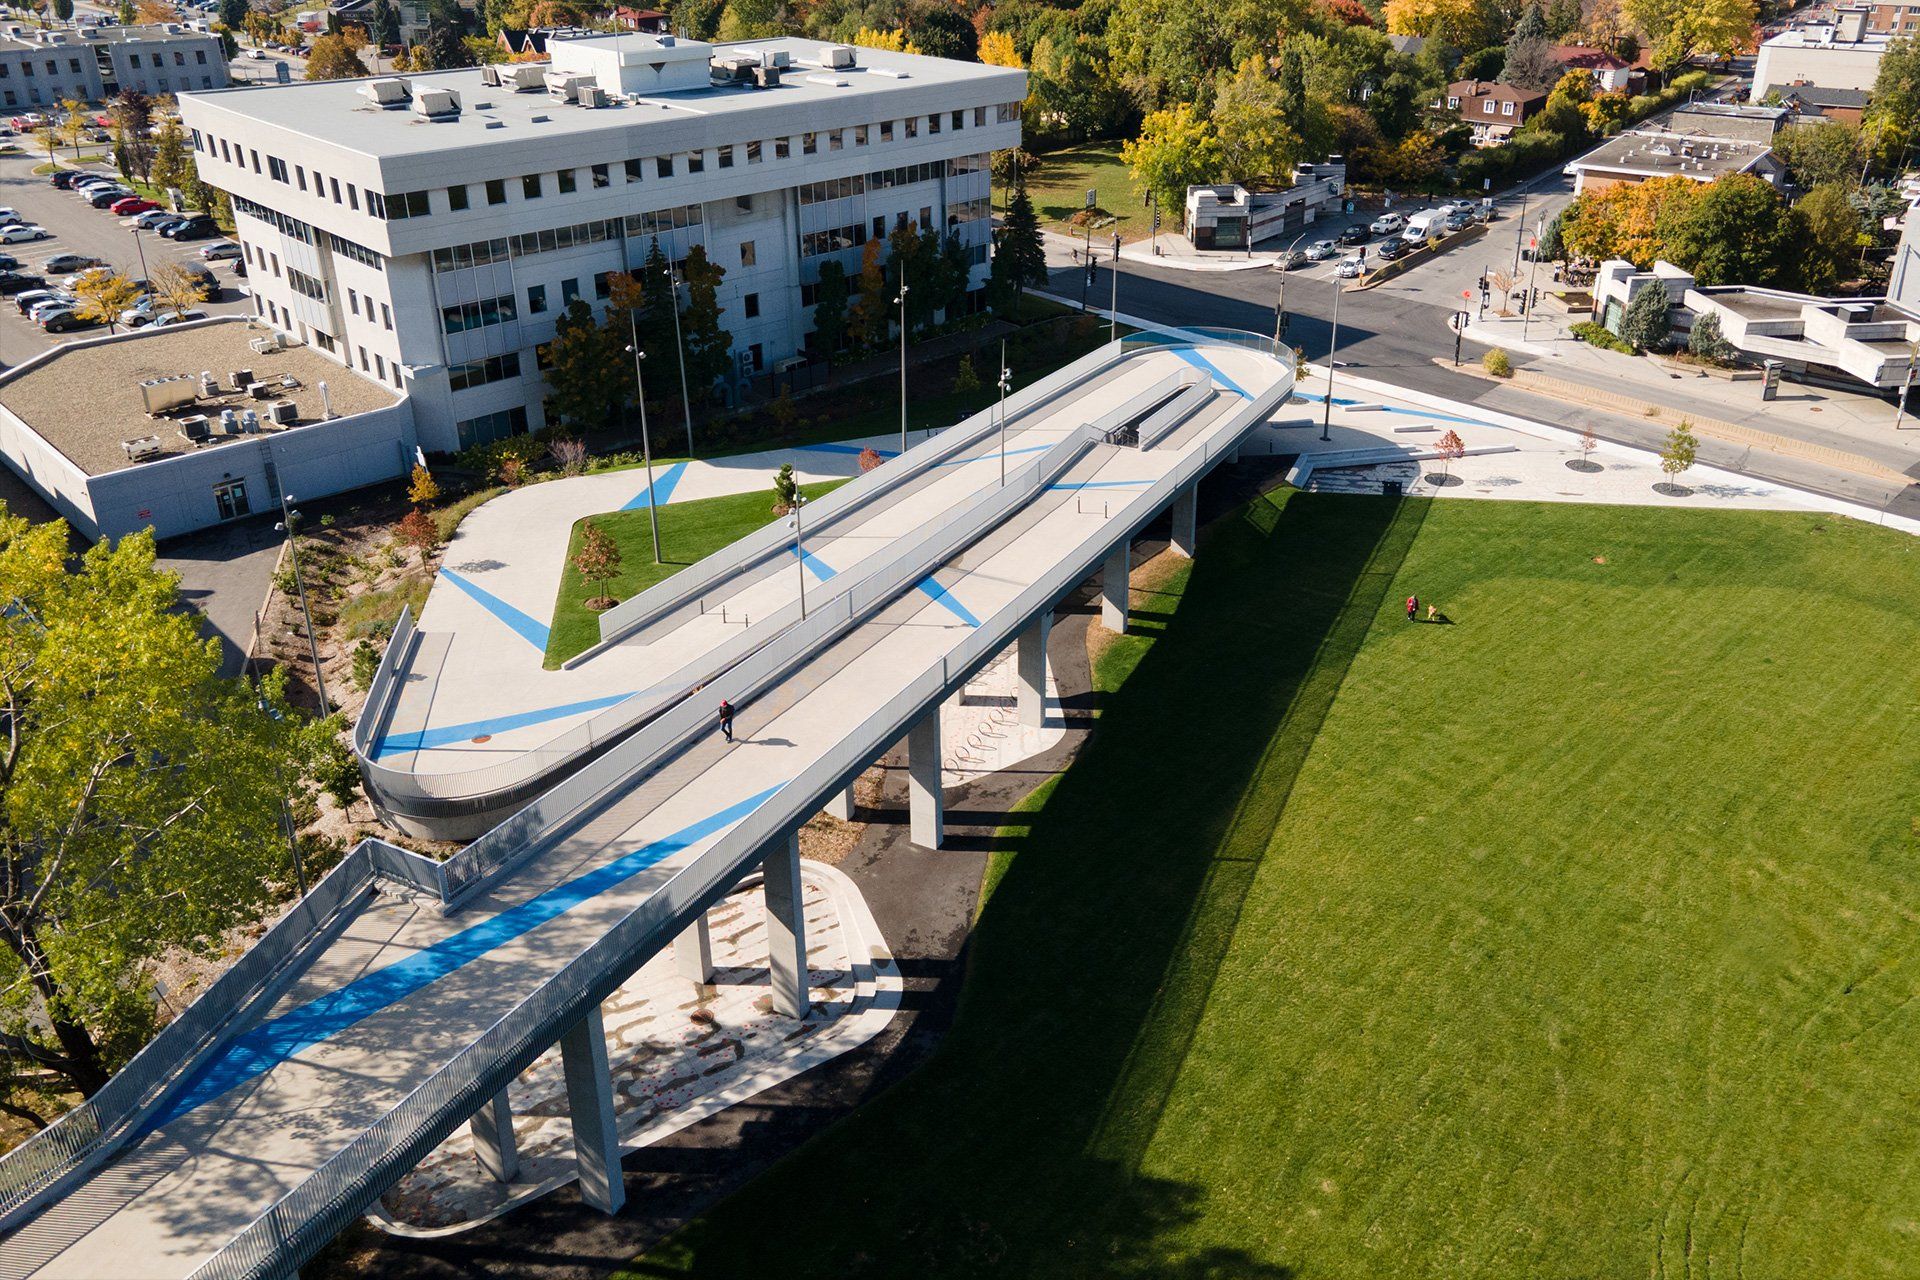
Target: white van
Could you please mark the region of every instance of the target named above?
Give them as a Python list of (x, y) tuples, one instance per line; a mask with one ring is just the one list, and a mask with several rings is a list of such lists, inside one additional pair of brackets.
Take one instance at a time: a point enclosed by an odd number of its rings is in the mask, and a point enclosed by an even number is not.
[(1440, 210), (1431, 210), (1415, 214), (1409, 221), (1402, 235), (1405, 240), (1422, 242), (1444, 233), (1447, 214)]

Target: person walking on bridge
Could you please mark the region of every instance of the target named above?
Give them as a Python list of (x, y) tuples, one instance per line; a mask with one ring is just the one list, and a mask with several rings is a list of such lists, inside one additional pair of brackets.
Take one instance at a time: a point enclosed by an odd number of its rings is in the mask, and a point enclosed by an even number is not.
[(733, 733), (733, 724), (735, 709), (729, 701), (723, 699), (720, 703), (718, 709), (719, 724), (726, 741), (731, 744), (734, 740)]

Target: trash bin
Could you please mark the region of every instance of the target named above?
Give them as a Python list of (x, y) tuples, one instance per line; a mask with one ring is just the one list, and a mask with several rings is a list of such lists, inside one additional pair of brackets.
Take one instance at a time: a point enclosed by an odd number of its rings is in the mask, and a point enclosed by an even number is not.
[(1382, 485), (1383, 496), (1399, 498), (1403, 495), (1403, 486), (1400, 480), (1383, 480)]

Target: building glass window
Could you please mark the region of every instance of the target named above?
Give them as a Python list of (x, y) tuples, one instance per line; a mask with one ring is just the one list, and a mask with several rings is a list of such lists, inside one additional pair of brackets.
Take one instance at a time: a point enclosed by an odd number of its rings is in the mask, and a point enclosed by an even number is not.
[(528, 307), (529, 314), (542, 314), (547, 310), (546, 287), (542, 286), (530, 286), (527, 291)]
[(610, 176), (609, 167), (605, 164), (596, 164), (591, 166), (590, 171), (592, 186), (596, 189), (604, 189), (610, 186)]
[(536, 173), (524, 175), (522, 180), (523, 192), (523, 197), (528, 200), (540, 199), (542, 195), (542, 176)]
[(567, 194), (574, 193), (577, 189), (576, 171), (572, 169), (564, 169), (557, 172), (558, 190), (560, 194)]
[(758, 293), (745, 295), (743, 300), (744, 316), (749, 319), (756, 318), (760, 315), (760, 299)]
[(506, 202), (505, 187), (504, 179), (493, 179), (485, 182), (488, 205), (501, 205)]
[(745, 240), (741, 243), (739, 252), (740, 258), (740, 266), (745, 267), (752, 267), (757, 265), (757, 253), (755, 240)]
[(730, 145), (723, 145), (717, 148), (718, 164), (719, 169), (731, 169), (734, 165), (734, 148)]
[(458, 185), (447, 188), (449, 211), (463, 211), (469, 208), (469, 197), (468, 188), (464, 185)]
[(656, 158), (656, 172), (658, 177), (667, 178), (674, 176), (674, 162), (672, 156), (662, 156)]
[(695, 174), (704, 172), (705, 155), (703, 151), (693, 151), (688, 153), (688, 173)]
[(624, 169), (626, 181), (630, 183), (640, 182), (642, 178), (642, 161), (638, 159), (629, 159), (624, 162)]

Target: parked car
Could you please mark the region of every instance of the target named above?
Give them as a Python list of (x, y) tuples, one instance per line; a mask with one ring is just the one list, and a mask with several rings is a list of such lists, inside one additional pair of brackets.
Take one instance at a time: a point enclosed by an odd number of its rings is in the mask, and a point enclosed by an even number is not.
[(97, 209), (105, 209), (124, 199), (134, 196), (133, 192), (127, 188), (116, 186), (106, 186), (93, 189), (86, 197), (88, 205)]
[(247, 278), (248, 274), (247, 265), (244, 259), (234, 259), (231, 265), (234, 276), (241, 279)]
[(119, 180), (105, 174), (84, 174), (75, 178), (70, 184), (70, 189), (77, 194), (98, 187), (108, 185), (122, 185)]
[(241, 258), (242, 254), (241, 246), (231, 241), (223, 241), (205, 246), (199, 252), (199, 256), (206, 261), (216, 261)]
[(65, 277), (60, 283), (63, 288), (71, 292), (77, 291), (82, 284), (91, 279), (109, 277), (115, 274), (109, 266), (95, 266)]
[(43, 324), (51, 316), (62, 311), (73, 310), (79, 305), (76, 297), (63, 293), (56, 296), (36, 303), (27, 312), (28, 318), (37, 324)]
[(154, 300), (149, 296), (122, 311), (118, 318), (118, 322), (123, 328), (139, 328), (152, 322), (154, 318)]
[(41, 326), (47, 333), (56, 333), (94, 327), (101, 321), (83, 315), (76, 309), (69, 309), (53, 311), (41, 321)]
[(1406, 225), (1406, 219), (1401, 214), (1389, 212), (1375, 219), (1369, 226), (1369, 230), (1375, 235), (1380, 236), (1391, 235), (1402, 231)]
[(54, 288), (40, 288), (22, 291), (16, 296), (15, 301), (18, 313), (24, 316), (30, 316), (35, 307), (52, 299), (64, 299), (69, 296)]
[(13, 296), (28, 290), (44, 288), (46, 281), (42, 276), (15, 271), (0, 272), (0, 296)]
[(1351, 255), (1341, 259), (1336, 266), (1336, 274), (1339, 278), (1346, 279), (1358, 278), (1364, 271), (1364, 260), (1358, 256)]
[(66, 190), (71, 188), (74, 182), (80, 175), (77, 171), (66, 169), (58, 169), (50, 176), (49, 184), (57, 189)]
[(1337, 247), (1334, 241), (1324, 239), (1314, 242), (1306, 251), (1306, 255), (1310, 261), (1318, 261), (1335, 257), (1337, 253)]
[(53, 255), (42, 264), (43, 269), (53, 274), (70, 274), (106, 265), (98, 259), (89, 255), (73, 252)]
[(163, 209), (155, 208), (125, 220), (125, 225), (143, 230), (151, 230), (160, 225), (178, 219), (179, 215)]
[(109, 206), (109, 211), (115, 215), (124, 217), (160, 209), (157, 203), (138, 196), (133, 196), (115, 202)]
[(11, 255), (0, 253), (0, 271), (9, 271), (16, 272), (22, 269), (25, 264)]
[(156, 329), (207, 319), (207, 313), (197, 309), (190, 309), (183, 312), (167, 312), (157, 316), (153, 319), (150, 327)]
[(200, 214), (184, 219), (178, 223), (163, 227), (159, 233), (164, 237), (181, 241), (203, 239), (218, 234), (218, 227), (212, 218)]
[(49, 238), (50, 234), (44, 227), (34, 223), (17, 223), (0, 227), (0, 244), (7, 244), (37, 241)]
[(1462, 230), (1476, 221), (1475, 214), (1471, 208), (1457, 207), (1447, 215), (1444, 225), (1447, 231), (1452, 232)]
[(10, 207), (0, 207), (0, 225), (19, 223), (24, 220), (22, 216), (17, 210)]
[(1371, 240), (1371, 234), (1367, 228), (1359, 225), (1355, 225), (1343, 230), (1337, 238), (1337, 243), (1342, 246), (1351, 246), (1365, 244)]

